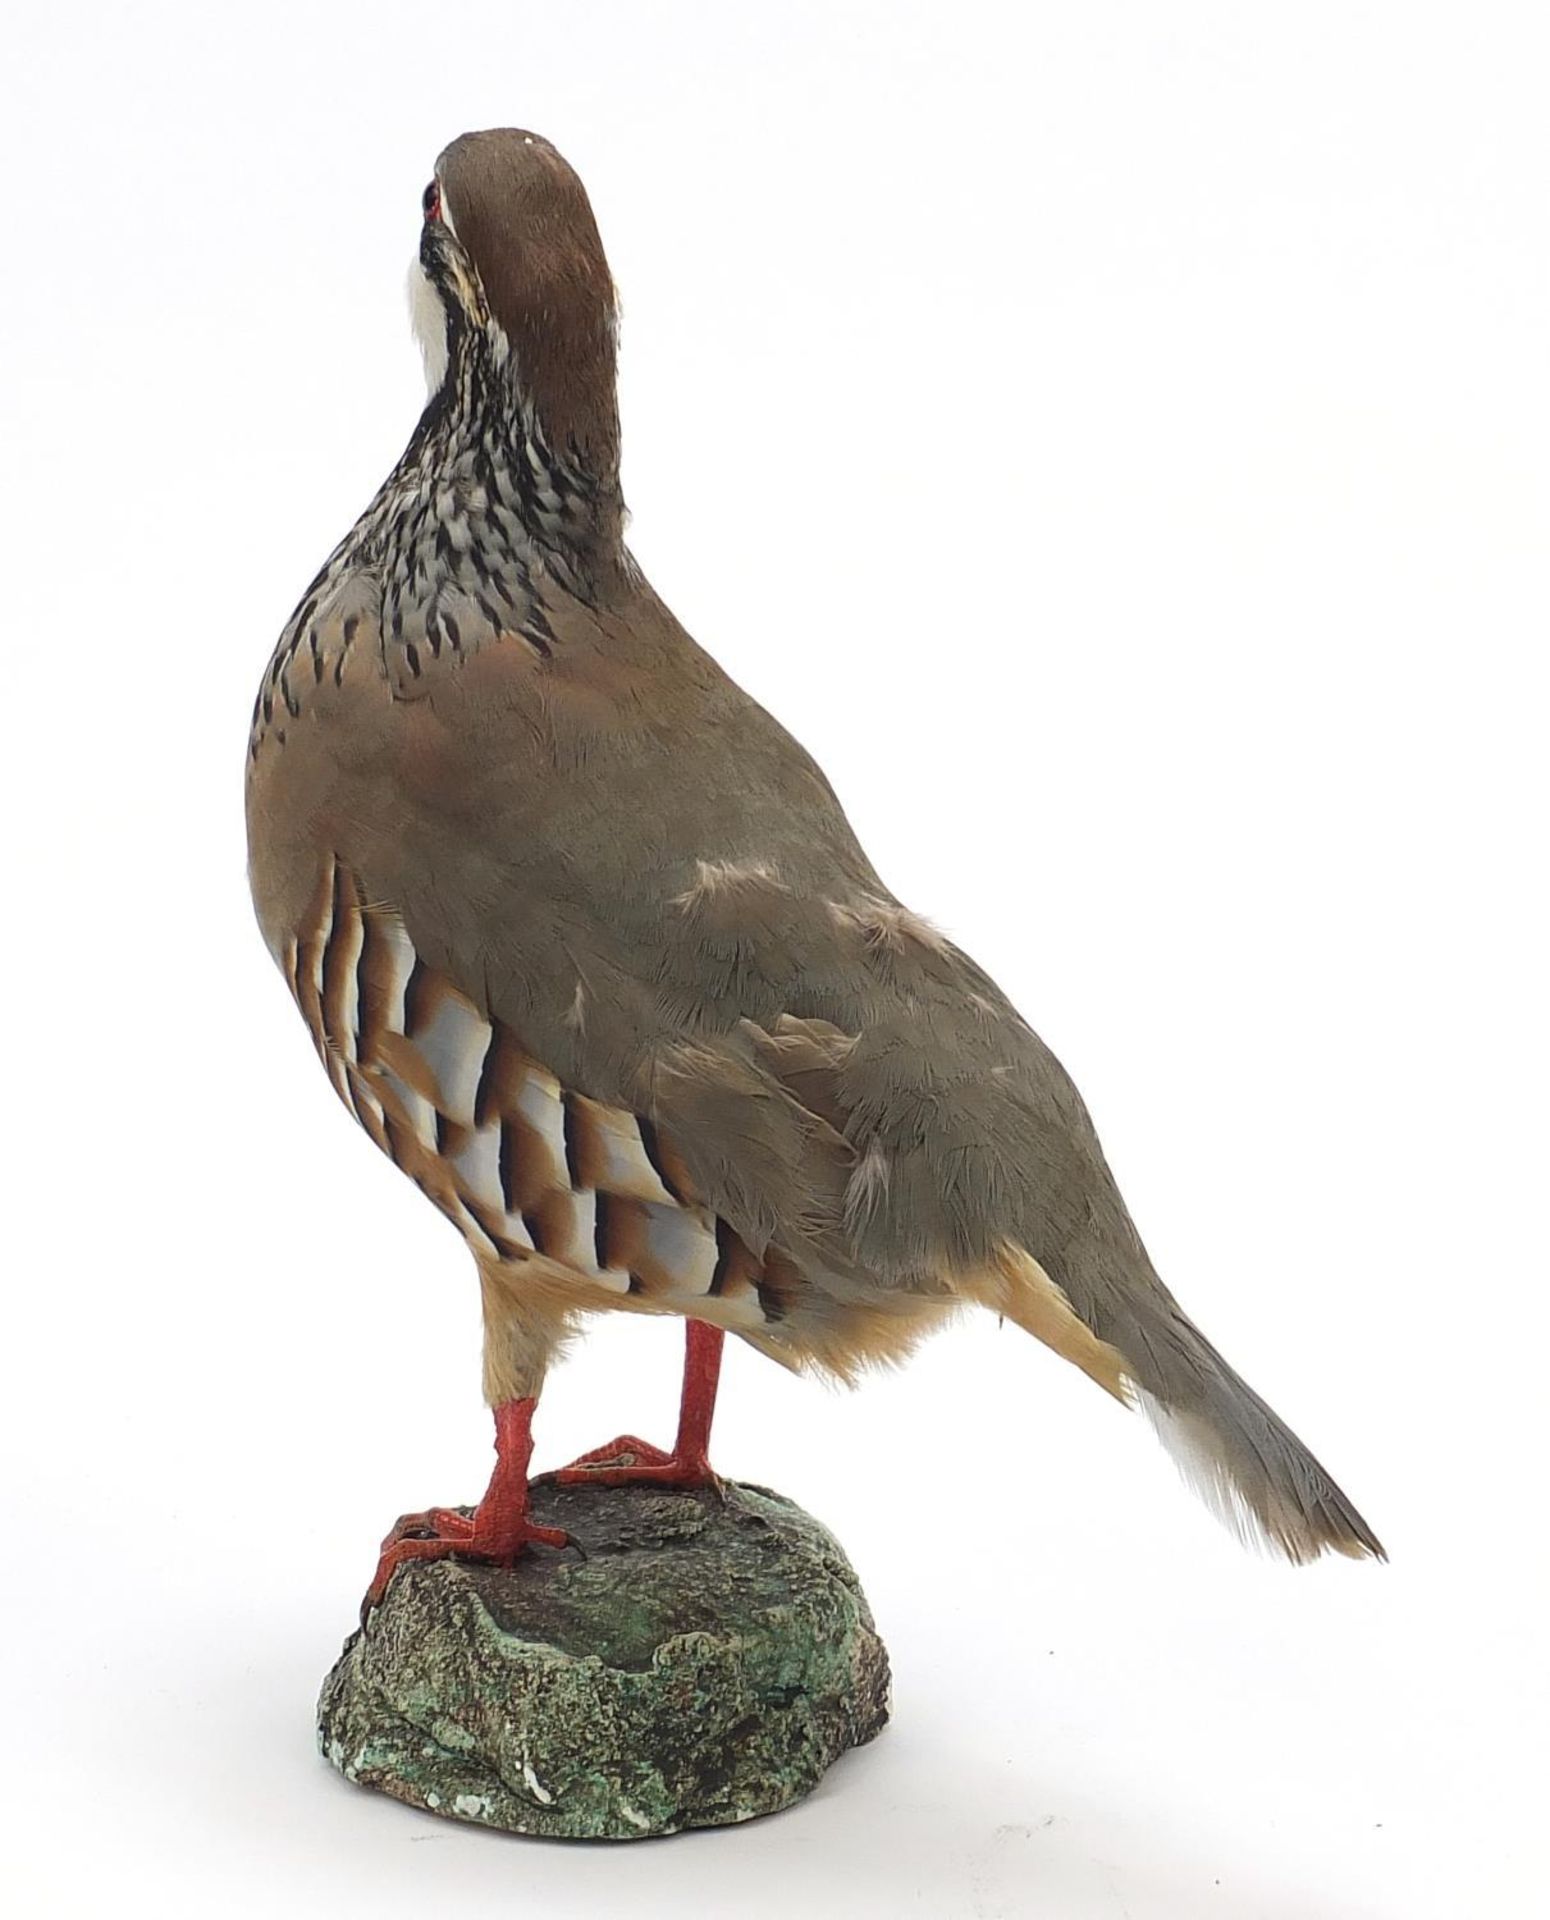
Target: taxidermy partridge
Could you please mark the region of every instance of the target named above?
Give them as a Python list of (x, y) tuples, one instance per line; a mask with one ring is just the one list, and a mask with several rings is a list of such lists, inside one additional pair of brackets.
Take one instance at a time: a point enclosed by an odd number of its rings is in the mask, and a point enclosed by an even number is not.
[(869, 1363), (894, 1360), (965, 1303), (1008, 1317), (1150, 1419), (1197, 1487), (1238, 1528), (1300, 1563), (1324, 1552), (1381, 1556), (1379, 1541), (1322, 1466), (1197, 1330), (1152, 1269), (1070, 1078), (985, 973), (882, 885), (819, 768), (689, 637), (644, 578), (623, 541), (614, 289), (585, 190), (559, 152), (535, 134), (501, 129), (460, 137), (441, 156), (426, 192), (413, 297), (431, 393), (402, 459), (303, 595), (265, 673), (252, 725), (247, 790), (251, 880), (259, 921), (340, 1098), (367, 1133), (463, 1234), (479, 1272), (484, 1316), (484, 1386), (497, 1426), (495, 1473), (472, 1518), (450, 1508), (405, 1517), (386, 1539), (370, 1602), (405, 1561), (456, 1554), (508, 1564), (532, 1542), (565, 1543), (528, 1518), (531, 1417), (550, 1361), (584, 1313), (617, 1308), (686, 1319), (687, 1359), (677, 1440), (668, 1453), (626, 1435), (565, 1471), (592, 1482), (711, 1483), (707, 1447), (725, 1332), (787, 1365), (852, 1378)]

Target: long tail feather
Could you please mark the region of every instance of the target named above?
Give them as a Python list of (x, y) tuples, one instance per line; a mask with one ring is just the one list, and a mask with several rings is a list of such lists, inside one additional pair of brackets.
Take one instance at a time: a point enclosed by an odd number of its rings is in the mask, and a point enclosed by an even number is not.
[(1089, 1289), (1080, 1305), (1025, 1249), (1006, 1247), (991, 1276), (982, 1277), (973, 1291), (1106, 1387), (1142, 1410), (1193, 1491), (1242, 1539), (1300, 1565), (1331, 1551), (1355, 1558), (1387, 1558), (1379, 1539), (1320, 1462), (1263, 1400), (1232, 1370), (1150, 1273), (1124, 1291)]

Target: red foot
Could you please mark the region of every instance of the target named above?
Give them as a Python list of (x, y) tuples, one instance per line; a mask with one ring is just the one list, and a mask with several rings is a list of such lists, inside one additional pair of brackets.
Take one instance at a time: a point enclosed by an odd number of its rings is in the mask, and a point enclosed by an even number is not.
[(643, 1484), (689, 1487), (715, 1485), (717, 1479), (703, 1452), (668, 1453), (631, 1435), (624, 1435), (602, 1447), (587, 1452), (554, 1476), (562, 1484), (588, 1484), (612, 1486)]
[(709, 1465), (708, 1448), (725, 1335), (721, 1329), (693, 1319), (687, 1322), (684, 1378), (677, 1438), (671, 1454), (628, 1434), (583, 1455), (555, 1476), (560, 1483), (609, 1485), (650, 1484), (681, 1487), (716, 1486), (720, 1483)]
[(380, 1603), (395, 1572), (405, 1563), (457, 1557), (503, 1566), (513, 1565), (530, 1543), (563, 1549), (571, 1544), (570, 1536), (562, 1529), (536, 1525), (524, 1517), (504, 1516), (499, 1524), (481, 1523), (481, 1508), (471, 1516), (455, 1509), (434, 1508), (425, 1512), (402, 1516), (384, 1541), (375, 1575), (362, 1603), (363, 1617)]
[(490, 1564), (510, 1566), (531, 1543), (560, 1548), (573, 1544), (563, 1530), (534, 1524), (528, 1517), (527, 1469), (532, 1448), (530, 1427), (534, 1401), (507, 1402), (495, 1409), (497, 1461), (489, 1486), (477, 1509), (470, 1515), (456, 1509), (438, 1508), (401, 1517), (383, 1543), (376, 1573), (362, 1603), (362, 1621), (382, 1599), (395, 1572), (406, 1562), (459, 1556)]

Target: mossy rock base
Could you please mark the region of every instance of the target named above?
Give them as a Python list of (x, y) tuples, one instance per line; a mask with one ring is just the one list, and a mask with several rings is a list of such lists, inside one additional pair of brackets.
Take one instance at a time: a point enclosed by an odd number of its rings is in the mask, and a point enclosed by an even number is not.
[(888, 1718), (889, 1662), (855, 1575), (833, 1536), (798, 1507), (771, 1491), (730, 1482), (717, 1491), (561, 1486), (542, 1478), (533, 1484), (534, 1519), (567, 1530), (585, 1554), (533, 1549), (509, 1570), (450, 1560), (403, 1566), (364, 1629), (352, 1635), (324, 1685), (318, 1709), (322, 1753), (350, 1779), (436, 1813), (508, 1831), (552, 1838), (633, 1839), (749, 1820), (803, 1798), (843, 1752), (876, 1736)]

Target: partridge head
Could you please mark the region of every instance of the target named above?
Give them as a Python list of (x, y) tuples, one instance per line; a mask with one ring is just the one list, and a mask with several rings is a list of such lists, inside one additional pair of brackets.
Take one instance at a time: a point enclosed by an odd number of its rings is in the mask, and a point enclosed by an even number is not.
[(1196, 1329), (1151, 1266), (1073, 1083), (987, 974), (889, 892), (868, 861), (822, 773), (796, 742), (703, 654), (653, 592), (622, 542), (614, 288), (584, 188), (553, 147), (532, 133), (503, 130), (467, 135), (446, 148), (424, 193), (414, 303), (431, 394), (401, 460), (302, 596), (259, 688), (247, 765), (250, 868), (258, 919), (340, 1099), (371, 1138), (448, 1218), (474, 1257), (485, 1321), (484, 1389), (497, 1421), (495, 1475), (471, 1520), (452, 1508), (404, 1518), (385, 1544), (370, 1600), (405, 1560), (455, 1553), (507, 1561), (548, 1535), (527, 1514), (532, 1415), (549, 1363), (585, 1315), (608, 1310), (682, 1317), (689, 1331), (678, 1435), (668, 1450), (623, 1435), (565, 1470), (575, 1478), (691, 1485), (710, 1478), (707, 1444), (725, 1333), (788, 1365), (852, 1378), (971, 1305), (1008, 1316), (1152, 1423), (1201, 1493), (1239, 1530), (1289, 1558), (1382, 1555), (1377, 1539), (1319, 1462)]

